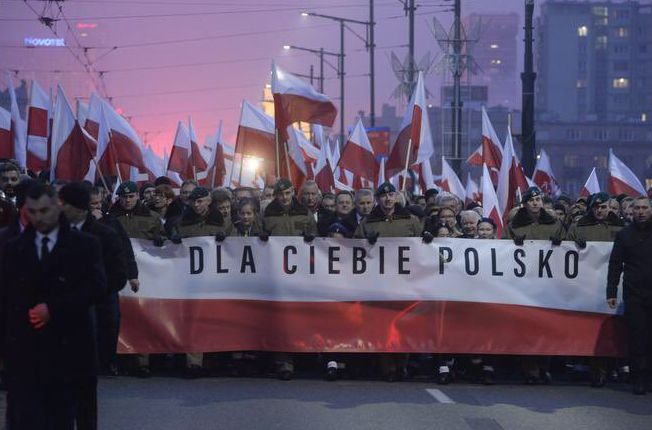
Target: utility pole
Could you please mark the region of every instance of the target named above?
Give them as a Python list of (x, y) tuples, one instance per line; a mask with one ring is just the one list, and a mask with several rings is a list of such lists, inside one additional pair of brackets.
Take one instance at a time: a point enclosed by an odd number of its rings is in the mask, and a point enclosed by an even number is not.
[(375, 50), (374, 29), (375, 25), (374, 18), (374, 0), (370, 0), (369, 5), (369, 22), (368, 29), (369, 33), (368, 38), (369, 43), (368, 44), (370, 63), (370, 123), (371, 127), (375, 127)]
[(535, 166), (536, 152), (536, 137), (535, 126), (534, 89), (536, 77), (533, 66), (533, 22), (534, 0), (525, 0), (525, 29), (524, 69), (521, 75), (522, 83), (522, 115), (521, 130), (522, 160), (525, 173), (531, 177)]
[(409, 90), (408, 99), (414, 91), (415, 83), (415, 52), (414, 54), (415, 42), (414, 32), (415, 26), (414, 24), (416, 7), (415, 0), (406, 0), (404, 3), (404, 8), (405, 12), (408, 17), (409, 29), (409, 50), (408, 57), (409, 55), (408, 76)]
[(453, 56), (454, 65), (453, 66), (453, 76), (454, 80), (453, 85), (452, 118), (453, 157), (452, 162), (452, 167), (459, 177), (461, 171), (461, 149), (462, 127), (462, 109), (463, 103), (461, 99), (461, 78), (463, 69), (462, 58), (462, 47), (463, 43), (462, 39), (461, 22), (461, 0), (455, 0), (454, 9), (454, 25)]

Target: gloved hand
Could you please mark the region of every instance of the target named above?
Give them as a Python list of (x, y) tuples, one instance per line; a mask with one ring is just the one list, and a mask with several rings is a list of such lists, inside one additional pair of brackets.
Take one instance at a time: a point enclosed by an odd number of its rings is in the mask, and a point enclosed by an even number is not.
[(562, 241), (561, 238), (560, 238), (556, 236), (552, 236), (551, 235), (550, 240), (553, 246), (557, 246), (561, 245)]
[(587, 245), (586, 240), (582, 238), (578, 238), (574, 240), (579, 249), (585, 249)]
[(267, 242), (269, 239), (269, 233), (266, 231), (262, 231), (259, 235), (259, 239), (264, 242)]
[(379, 236), (379, 233), (377, 232), (371, 232), (373, 233), (368, 233), (366, 237), (368, 242), (370, 245), (374, 245), (376, 243)]
[(522, 246), (524, 245), (525, 235), (520, 236), (516, 235), (515, 235), (513, 239), (514, 244), (518, 246)]
[(219, 232), (215, 234), (215, 241), (218, 242), (223, 242), (227, 236), (223, 234), (225, 233)]
[(158, 247), (162, 247), (164, 244), (164, 239), (162, 236), (158, 235), (154, 237), (153, 242), (154, 246)]
[(305, 243), (311, 243), (315, 238), (316, 237), (312, 234), (303, 232), (305, 233), (302, 233), (303, 239)]
[(182, 242), (182, 237), (175, 233), (170, 236), (170, 241), (175, 244), (181, 244)]
[(423, 243), (428, 244), (429, 244), (433, 241), (434, 237), (430, 232), (426, 230), (421, 235)]

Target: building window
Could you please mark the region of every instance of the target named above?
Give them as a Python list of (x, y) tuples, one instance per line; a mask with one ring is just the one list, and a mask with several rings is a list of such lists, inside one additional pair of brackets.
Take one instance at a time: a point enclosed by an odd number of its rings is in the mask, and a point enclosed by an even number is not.
[(587, 80), (585, 79), (578, 79), (576, 85), (577, 88), (586, 88), (587, 84)]
[(619, 78), (613, 79), (612, 86), (613, 88), (620, 89), (628, 88), (629, 86), (629, 80), (630, 79), (621, 77), (622, 78)]
[(648, 169), (652, 168), (652, 156), (648, 156), (646, 160), (646, 166)]
[(625, 44), (615, 44), (614, 47), (614, 53), (628, 53), (629, 51), (629, 46)]
[(608, 41), (608, 37), (605, 35), (600, 36), (596, 37), (596, 49), (600, 49), (599, 50), (608, 48), (607, 47)]
[(566, 138), (570, 140), (579, 140), (580, 138), (580, 131), (576, 129), (567, 129), (566, 132)]
[(629, 69), (629, 62), (627, 61), (620, 60), (618, 61), (614, 61), (613, 66), (614, 71), (628, 71)]
[(606, 169), (608, 166), (608, 157), (603, 155), (599, 156), (595, 156), (594, 159), (594, 166), (598, 168), (601, 168)]
[(564, 166), (570, 168), (577, 167), (578, 165), (578, 159), (579, 159), (578, 155), (572, 154), (566, 154), (564, 157)]
[(606, 130), (594, 130), (593, 135), (594, 139), (600, 141), (606, 141), (608, 137), (608, 134)]
[(641, 113), (641, 118), (640, 116), (641, 122), (646, 122), (647, 120), (647, 114), (645, 113)]
[(499, 45), (494, 43), (490, 45), (490, 48), (493, 49), (498, 49), (499, 47)]
[(632, 130), (624, 129), (620, 129), (618, 133), (618, 136), (619, 140), (624, 141), (633, 141), (634, 139), (634, 134)]
[(608, 17), (608, 7), (604, 6), (594, 6), (592, 9), (593, 13), (595, 16), (604, 17)]
[(580, 37), (587, 37), (588, 35), (588, 27), (584, 25), (577, 28), (579, 29), (577, 30), (579, 38)]
[(624, 38), (629, 36), (629, 29), (625, 27), (619, 27), (616, 31), (617, 36), (621, 38)]
[(499, 59), (492, 59), (491, 62), (492, 65), (498, 65), (502, 64), (502, 61)]

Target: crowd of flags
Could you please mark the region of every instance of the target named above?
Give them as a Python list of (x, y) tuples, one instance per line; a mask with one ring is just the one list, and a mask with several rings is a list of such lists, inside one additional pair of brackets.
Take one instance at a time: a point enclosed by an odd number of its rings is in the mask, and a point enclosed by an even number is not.
[[(493, 219), (500, 229), (508, 213), (528, 187), (536, 185), (553, 198), (562, 192), (554, 174), (548, 154), (541, 149), (532, 178), (526, 175), (515, 151), (509, 126), (502, 144), (486, 112), (482, 108), (482, 140), (466, 162), (483, 170), (477, 184), (469, 172), (465, 186), (447, 160), (442, 156), (441, 175), (433, 176), (430, 161), (434, 154), (433, 136), (428, 119), (423, 73), (419, 73), (414, 92), (409, 102), (396, 139), (390, 146), (387, 158), (375, 154), (362, 121), (358, 119), (346, 140), (339, 142), (326, 135), (323, 127), (332, 127), (338, 112), (330, 99), (299, 78), (272, 63), (271, 86), (274, 102), (274, 116), (269, 116), (253, 103), (243, 100), (235, 145), (233, 149), (223, 143), (221, 122), (215, 135), (208, 138), (201, 148), (191, 118), (178, 124), (170, 154), (161, 157), (143, 143), (129, 122), (97, 94), (92, 94), (88, 104), (78, 101), (75, 113), (61, 86), (56, 87), (56, 97), (42, 89), (36, 81), (31, 81), (26, 119), (21, 118), (11, 76), (6, 74), (11, 104), (10, 112), (0, 107), (0, 158), (10, 158), (33, 172), (50, 171), (50, 179), (95, 181), (108, 177), (145, 182), (167, 175), (176, 185), (187, 179), (194, 179), (209, 187), (228, 186), (262, 186), (278, 177), (288, 177), (298, 188), (307, 179), (314, 179), (322, 191), (334, 192), (375, 186), (389, 180), (402, 190), (410, 180), (421, 193), (432, 187), (452, 193), (466, 203), (475, 202), (482, 204), (484, 215)], [(633, 172), (610, 150), (608, 188), (609, 194), (645, 195), (645, 189)], [(594, 167), (579, 195), (585, 196), (601, 191)], [(312, 139), (308, 139), (297, 123), (310, 124)], [(246, 164), (255, 159), (255, 169), (249, 169)]]

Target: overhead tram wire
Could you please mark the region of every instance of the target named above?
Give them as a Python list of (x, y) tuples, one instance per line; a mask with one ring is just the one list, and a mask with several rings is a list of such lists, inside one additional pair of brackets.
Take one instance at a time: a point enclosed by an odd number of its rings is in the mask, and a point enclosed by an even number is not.
[[(67, 0), (66, 3), (71, 4), (92, 4), (105, 6), (125, 4), (132, 5), (154, 6), (156, 5), (167, 6), (217, 6), (222, 7), (227, 6), (250, 7), (255, 8), (269, 6), (269, 3), (257, 3), (237, 2), (229, 3), (221, 2), (217, 4), (214, 2), (178, 1), (152, 1), (130, 0), (113, 0), (109, 2), (88, 0)], [(346, 3), (324, 6), (308, 6), (314, 8), (326, 9), (339, 8), (367, 8), (369, 3), (365, 2), (358, 3), (346, 2)], [(305, 2), (301, 1), (291, 3), (275, 3), (276, 5), (291, 8), (295, 10), (301, 9), (306, 7)], [(391, 6), (395, 3), (389, 2), (380, 3), (381, 6)], [(4, 0), (8, 2), (23, 2), (26, 0)]]

